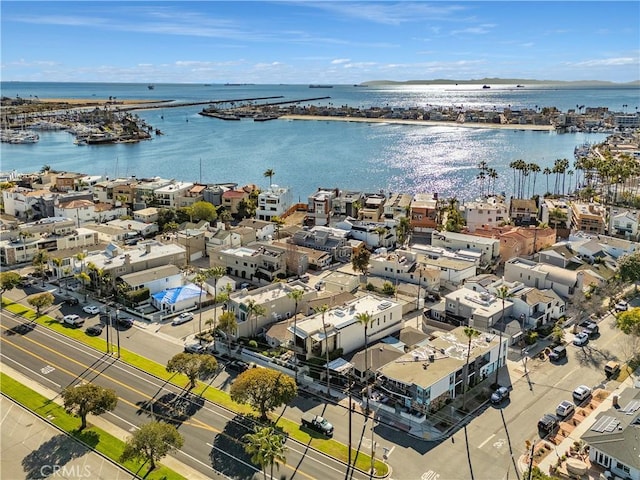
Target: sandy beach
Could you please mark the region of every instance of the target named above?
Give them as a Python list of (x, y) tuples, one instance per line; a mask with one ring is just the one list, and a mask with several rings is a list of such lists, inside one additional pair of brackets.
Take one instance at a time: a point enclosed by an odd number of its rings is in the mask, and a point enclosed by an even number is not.
[(479, 123), (469, 122), (471, 123), (463, 123), (448, 121), (415, 120), (401, 119), (368, 118), (356, 117), (319, 116), (307, 115), (282, 115), (279, 119), (298, 120), (331, 121), (377, 123), (430, 126), (441, 126), (467, 128), (494, 129), (520, 130), (535, 131), (555, 131), (555, 127), (551, 125), (511, 124)]

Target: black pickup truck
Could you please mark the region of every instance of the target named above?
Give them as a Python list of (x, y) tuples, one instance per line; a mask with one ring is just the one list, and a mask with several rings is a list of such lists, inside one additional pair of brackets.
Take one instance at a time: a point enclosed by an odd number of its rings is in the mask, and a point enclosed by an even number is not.
[(332, 424), (322, 417), (311, 413), (305, 413), (302, 417), (302, 425), (308, 428), (318, 432), (328, 437), (332, 437), (334, 428)]

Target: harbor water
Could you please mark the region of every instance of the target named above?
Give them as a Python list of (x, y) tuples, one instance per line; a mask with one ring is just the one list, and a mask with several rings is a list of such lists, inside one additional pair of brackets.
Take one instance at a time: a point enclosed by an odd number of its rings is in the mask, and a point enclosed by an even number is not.
[[(366, 191), (438, 192), (442, 196), (469, 200), (479, 196), (481, 184), (476, 178), (480, 161), (499, 172), (494, 191), (511, 194), (513, 174), (508, 165), (518, 159), (536, 163), (543, 169), (559, 158), (568, 158), (572, 165), (574, 148), (585, 143), (598, 143), (608, 136), (603, 133), (560, 133), (497, 129), (325, 121), (299, 121), (280, 119), (257, 123), (249, 119), (231, 122), (198, 115), (206, 105), (136, 111), (138, 115), (164, 134), (136, 144), (75, 145), (73, 136), (66, 132), (39, 132), (39, 143), (19, 145), (1, 144), (0, 171), (32, 172), (47, 164), (57, 170), (84, 172), (113, 178), (126, 176), (175, 178), (183, 181), (255, 183), (264, 188), (270, 183), (262, 174), (266, 169), (274, 169), (273, 184), (291, 187), (295, 199), (304, 200), (320, 186)], [(431, 105), (491, 109), (556, 107), (563, 111), (581, 106), (606, 107), (613, 111), (633, 113), (640, 104), (638, 88), (573, 88), (496, 86), (487, 91), (469, 86), (356, 87), (352, 85), (310, 90), (307, 85), (158, 85), (152, 90), (141, 84), (111, 84), (89, 83), (76, 84), (4, 82), (2, 86), (2, 96), (29, 98), (68, 98), (134, 100), (170, 100), (182, 102), (201, 102), (275, 96), (282, 96), (283, 102), (326, 96), (330, 98), (307, 102), (311, 105), (387, 106), (400, 108)], [(544, 175), (538, 175), (536, 193), (546, 191)]]

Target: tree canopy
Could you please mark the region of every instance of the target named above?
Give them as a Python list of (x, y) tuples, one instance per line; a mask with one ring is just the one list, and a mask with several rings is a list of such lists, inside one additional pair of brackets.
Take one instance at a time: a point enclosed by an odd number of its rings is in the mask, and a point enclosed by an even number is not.
[(618, 273), (620, 277), (623, 281), (637, 282), (640, 278), (640, 252), (635, 252), (631, 254), (626, 255), (619, 259), (618, 264)]
[(216, 207), (212, 204), (208, 202), (204, 201), (199, 201), (190, 206), (190, 213), (193, 221), (198, 220), (211, 221), (217, 219), (217, 212)]
[(624, 333), (628, 335), (640, 336), (640, 308), (632, 308), (619, 314), (616, 319), (616, 326)]
[(0, 297), (5, 292), (13, 289), (19, 285), (21, 280), (21, 276), (18, 273), (9, 271), (10, 272), (0, 272)]
[(180, 373), (186, 375), (190, 381), (190, 388), (195, 388), (197, 379), (201, 378), (205, 378), (214, 374), (217, 370), (218, 365), (216, 359), (212, 355), (204, 354), (195, 354), (183, 352), (175, 355), (167, 362), (166, 370), (171, 373)]
[(154, 469), (157, 461), (173, 451), (181, 448), (184, 443), (184, 439), (173, 425), (162, 422), (153, 421), (143, 425), (139, 429), (135, 431), (126, 443), (125, 447), (119, 461), (124, 462), (135, 459), (140, 459), (150, 462), (149, 472)]
[(369, 270), (369, 266), (370, 254), (368, 250), (364, 249), (360, 249), (357, 253), (352, 256), (352, 267), (354, 271), (359, 272), (366, 276)]
[(266, 419), (268, 412), (294, 399), (297, 394), (297, 386), (295, 382), (292, 378), (285, 374), (269, 368), (252, 368), (240, 374), (230, 388), (230, 395), (233, 400), (239, 403), (251, 405), (254, 408), (259, 411), (262, 419)]
[(114, 410), (117, 405), (118, 399), (116, 392), (112, 389), (105, 388), (91, 383), (86, 383), (73, 386), (69, 386), (64, 389), (61, 394), (65, 409), (81, 418), (81, 425), (80, 429), (84, 429), (87, 425), (86, 418), (88, 414), (99, 415)]
[(33, 307), (36, 308), (36, 313), (39, 317), (42, 309), (50, 306), (55, 302), (55, 297), (49, 292), (45, 292), (33, 295), (27, 298), (27, 302)]

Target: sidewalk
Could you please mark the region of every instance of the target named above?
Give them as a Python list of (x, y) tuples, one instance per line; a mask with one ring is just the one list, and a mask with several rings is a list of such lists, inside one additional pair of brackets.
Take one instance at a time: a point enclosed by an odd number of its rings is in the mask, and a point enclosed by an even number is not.
[[(0, 371), (8, 375), (19, 382), (58, 404), (62, 406), (62, 401), (58, 393), (43, 386), (3, 363), (0, 363)], [(170, 454), (162, 459), (160, 463), (189, 479), (207, 480), (213, 477), (207, 476), (180, 461)], [(131, 433), (116, 426), (99, 416), (89, 415), (87, 419), (88, 423), (92, 424), (119, 439), (125, 441), (130, 437)], [(218, 474), (215, 478), (225, 478), (222, 474)]]

